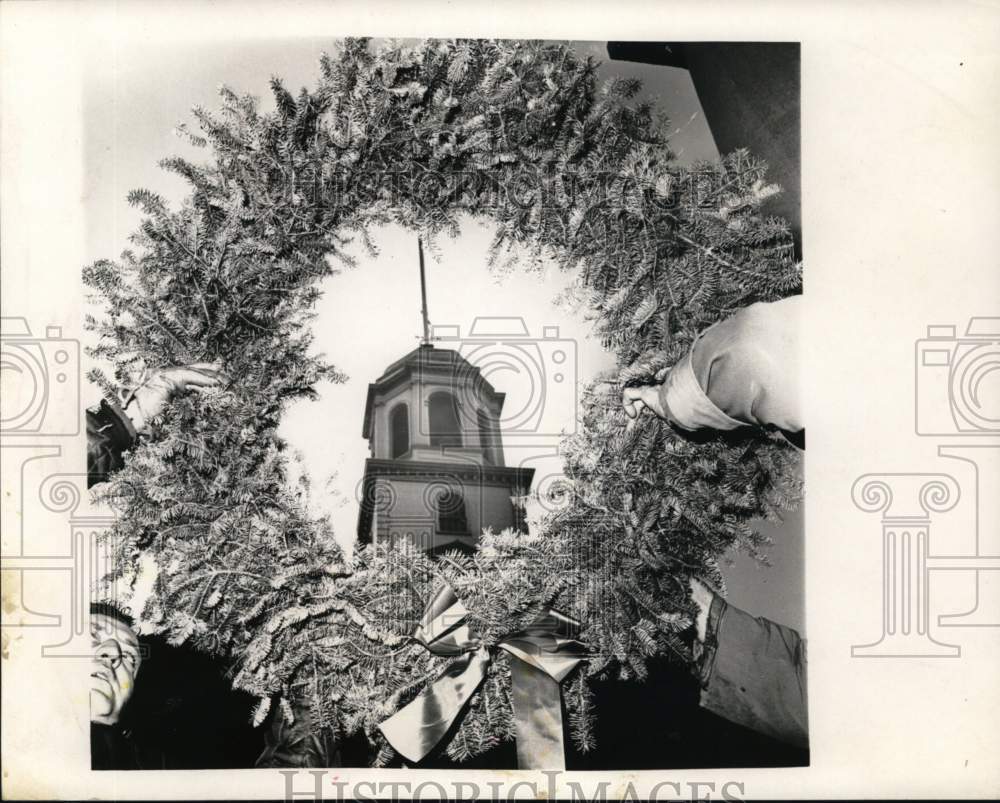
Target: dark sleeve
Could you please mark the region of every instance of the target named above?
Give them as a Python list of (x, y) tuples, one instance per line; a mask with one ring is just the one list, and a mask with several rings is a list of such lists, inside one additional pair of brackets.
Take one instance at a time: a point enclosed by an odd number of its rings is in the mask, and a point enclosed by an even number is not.
[(727, 603), (717, 594), (710, 609), (701, 664), (701, 706), (731, 721), (798, 747), (808, 747), (808, 734), (805, 642), (796, 631), (761, 617), (754, 617)]
[(325, 768), (342, 766), (338, 742), (333, 732), (329, 727), (314, 734), (309, 709), (304, 706), (295, 710), (295, 721), (290, 725), (280, 710), (275, 710), (265, 737), (265, 748), (254, 764), (255, 768)]
[(129, 419), (117, 404), (104, 400), (97, 406), (86, 410), (87, 434), (88, 488), (106, 480), (110, 473), (123, 467), (123, 453), (133, 445), (137, 437), (135, 429)]
[(90, 735), (91, 765), (91, 770), (131, 770), (140, 768), (132, 745), (126, 738), (120, 727), (116, 725), (106, 725), (92, 722)]

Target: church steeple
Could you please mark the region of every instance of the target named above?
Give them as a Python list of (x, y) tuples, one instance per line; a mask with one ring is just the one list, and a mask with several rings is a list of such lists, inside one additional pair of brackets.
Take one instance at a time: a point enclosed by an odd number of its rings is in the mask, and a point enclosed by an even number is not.
[(522, 527), (521, 518), (510, 497), (529, 491), (534, 470), (505, 467), (500, 425), (504, 396), (487, 381), (478, 369), (454, 350), (437, 348), (430, 343), (422, 244), (418, 239), (424, 336), (420, 346), (389, 365), (378, 379), (369, 385), (362, 434), (369, 442), (358, 526), (359, 540), (389, 547), (407, 539), (420, 549), (472, 548), (483, 528)]

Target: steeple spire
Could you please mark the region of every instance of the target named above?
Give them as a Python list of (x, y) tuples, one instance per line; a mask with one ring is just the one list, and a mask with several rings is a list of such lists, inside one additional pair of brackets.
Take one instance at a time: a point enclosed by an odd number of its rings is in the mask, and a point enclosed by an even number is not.
[(430, 346), (430, 326), (428, 314), (425, 273), (424, 256), (422, 245), (422, 239), (418, 236), (418, 247), (421, 289), (423, 337), (420, 345)]

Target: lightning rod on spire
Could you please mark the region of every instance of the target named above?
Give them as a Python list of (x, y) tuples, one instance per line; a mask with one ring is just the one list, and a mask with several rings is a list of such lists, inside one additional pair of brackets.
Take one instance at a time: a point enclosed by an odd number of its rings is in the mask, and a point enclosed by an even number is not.
[(426, 286), (424, 256), (422, 244), (422, 238), (418, 237), (418, 246), (421, 288), (423, 334), (422, 345), (430, 345), (430, 327), (427, 304)]

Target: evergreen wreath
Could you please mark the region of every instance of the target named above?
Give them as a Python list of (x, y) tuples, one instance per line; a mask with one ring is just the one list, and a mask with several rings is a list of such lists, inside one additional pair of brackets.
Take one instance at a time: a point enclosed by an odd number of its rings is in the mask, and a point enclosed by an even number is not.
[[(233, 685), (260, 697), (254, 720), (262, 723), (274, 703), (289, 720), (306, 712), (313, 728), (348, 734), (362, 728), (378, 749), (376, 765), (395, 758), (376, 725), (416, 695), (444, 666), (408, 637), (436, 585), (450, 582), (488, 645), (522, 626), (549, 604), (578, 619), (592, 656), (563, 685), (573, 739), (582, 750), (593, 748), (588, 680), (595, 676), (646, 677), (645, 659), (660, 653), (691, 660), (678, 635), (692, 620), (686, 578), (694, 573), (722, 586), (717, 560), (735, 546), (763, 560), (764, 539), (750, 524), (799, 503), (798, 455), (777, 436), (758, 431), (683, 437), (650, 414), (629, 422), (619, 406), (623, 386), (655, 380), (687, 350), (698, 331), (750, 303), (798, 293), (802, 276), (785, 222), (761, 214), (761, 203), (778, 188), (766, 183), (766, 166), (743, 151), (689, 169), (675, 164), (664, 119), (636, 100), (638, 81), (617, 79), (598, 86), (596, 61), (580, 59), (567, 45), (528, 41), (428, 40), (411, 47), (390, 44), (374, 52), (366, 39), (352, 39), (321, 60), (318, 87), (294, 96), (272, 78), (275, 110), (262, 113), (255, 98), (222, 88), (220, 110), (194, 109), (200, 132), (180, 132), (211, 155), (202, 165), (174, 157), (160, 163), (191, 184), (186, 200), (175, 210), (146, 189), (128, 196), (146, 215), (122, 258), (85, 267), (84, 278), (107, 315), (86, 322), (99, 335), (92, 354), (114, 365), (114, 378), (93, 371), (91, 379), (112, 395), (158, 367), (219, 360), (234, 381), (219, 391), (177, 398), (98, 494), (119, 513), (108, 535), (120, 576), (128, 577), (144, 554), (160, 568), (155, 592), (141, 618), (145, 628), (221, 657), (232, 667)], [(616, 354), (618, 369), (585, 389), (580, 430), (565, 442), (566, 495), (534, 534), (486, 533), (475, 555), (434, 558), (411, 552), (341, 554), (327, 520), (309, 513), (307, 485), (289, 482), (289, 456), (275, 432), (283, 409), (323, 380), (345, 381), (336, 369), (311, 353), (310, 326), (318, 282), (351, 261), (347, 246), (357, 237), (374, 253), (368, 231), (392, 222), (422, 233), (432, 247), (435, 235), (457, 236), (464, 215), (494, 223), (493, 268), (551, 259), (576, 277), (572, 298), (591, 317), (604, 345)], [(508, 663), (499, 656), (446, 748), (461, 760), (513, 737)]]

